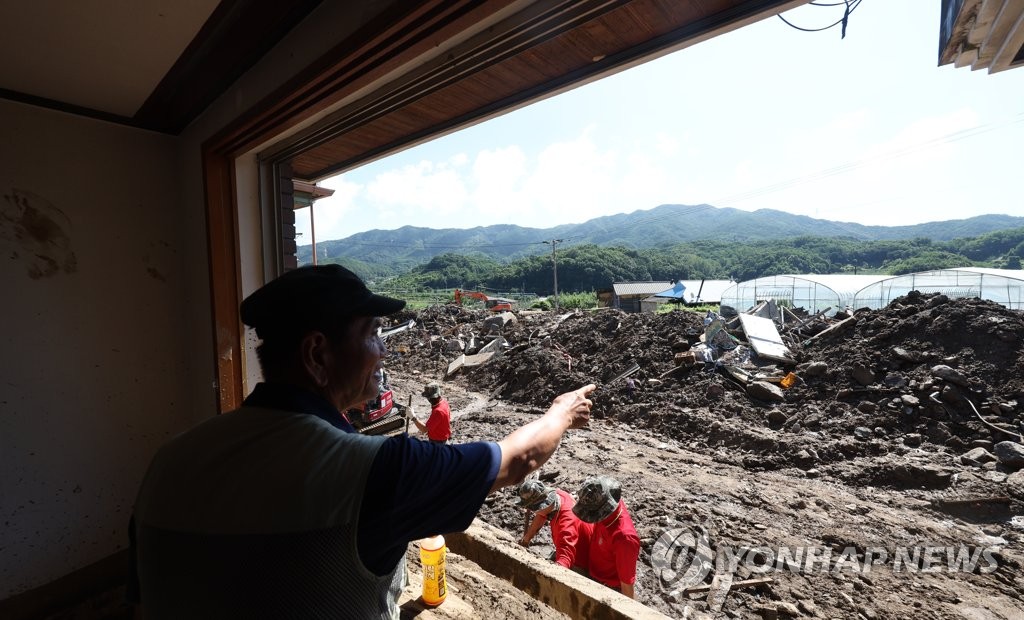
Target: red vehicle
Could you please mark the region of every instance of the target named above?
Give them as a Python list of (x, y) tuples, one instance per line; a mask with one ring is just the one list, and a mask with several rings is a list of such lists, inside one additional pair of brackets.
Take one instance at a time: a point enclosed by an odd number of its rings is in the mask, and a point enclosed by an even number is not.
[(462, 305), (462, 300), (463, 296), (482, 301), (486, 309), (495, 312), (512, 311), (516, 300), (497, 297), (491, 297), (483, 293), (475, 291), (463, 291), (459, 289), (455, 289), (454, 294), (455, 301), (458, 305)]
[(347, 410), (346, 417), (351, 424), (361, 433), (371, 435), (393, 434), (406, 426), (405, 407), (394, 402), (394, 393), (388, 381), (387, 374), (382, 371), (381, 380), (377, 397), (368, 401), (360, 407)]

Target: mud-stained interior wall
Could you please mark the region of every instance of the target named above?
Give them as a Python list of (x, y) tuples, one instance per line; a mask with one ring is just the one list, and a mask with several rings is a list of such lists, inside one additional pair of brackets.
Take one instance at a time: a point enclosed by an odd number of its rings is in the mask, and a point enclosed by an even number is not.
[[(0, 100), (0, 280), (3, 284), (0, 336), (0, 454), (3, 458), (0, 474), (0, 601), (43, 587), (81, 568), (104, 560), (127, 546), (127, 523), (140, 480), (155, 451), (169, 438), (217, 412), (201, 144), (394, 1), (378, 0), (364, 3), (325, 2), (237, 82), (180, 136), (172, 137)], [(261, 285), (264, 275), (261, 232), (259, 196), (256, 154), (266, 144), (239, 158), (239, 218), (243, 223), (239, 245), (243, 295)], [(249, 356), (256, 341), (247, 337)]]
[(181, 426), (175, 421), (194, 407), (184, 382), (191, 362), (182, 342), (184, 313), (183, 238), (173, 138), (15, 103), (0, 101), (0, 245), (2, 384), (0, 388), (0, 515), (4, 527), (0, 560), (0, 599), (52, 580), (104, 558), (127, 545), (126, 528), (133, 498), (144, 468), (156, 447)]

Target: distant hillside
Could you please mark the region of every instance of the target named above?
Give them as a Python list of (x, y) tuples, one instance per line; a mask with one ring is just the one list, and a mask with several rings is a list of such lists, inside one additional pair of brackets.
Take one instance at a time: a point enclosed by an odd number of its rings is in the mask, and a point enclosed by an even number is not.
[[(504, 262), (549, 251), (550, 247), (541, 243), (548, 239), (564, 239), (564, 247), (586, 244), (644, 249), (697, 241), (754, 242), (808, 236), (850, 239), (860, 241), (900, 240), (922, 238), (943, 241), (1024, 226), (1024, 217), (990, 214), (964, 219), (905, 226), (871, 226), (818, 219), (767, 209), (751, 212), (705, 205), (663, 205), (652, 209), (596, 218), (585, 222), (543, 229), (504, 225), (459, 229), (433, 229), (408, 226), (393, 230), (371, 230), (339, 240), (318, 242), (318, 257), (347, 263), (359, 261), (382, 275), (404, 272), (441, 254), (450, 253), (477, 255)], [(300, 263), (310, 263), (311, 255), (309, 245), (297, 248)]]

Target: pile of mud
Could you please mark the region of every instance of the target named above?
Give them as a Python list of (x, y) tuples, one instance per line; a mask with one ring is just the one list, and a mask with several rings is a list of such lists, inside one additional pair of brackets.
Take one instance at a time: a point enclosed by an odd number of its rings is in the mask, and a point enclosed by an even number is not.
[[(445, 379), (518, 405), (543, 410), (557, 394), (595, 382), (593, 417), (612, 419), (684, 442), (695, 450), (754, 471), (796, 468), (815, 475), (833, 465), (856, 460), (862, 464), (853, 473), (840, 467), (830, 473), (869, 484), (939, 488), (948, 485), (952, 474), (946, 465), (968, 451), (980, 448), (988, 454), (999, 441), (1019, 440), (1024, 417), (1024, 315), (988, 301), (912, 293), (879, 310), (861, 310), (830, 331), (800, 341), (790, 338), (793, 364), (748, 358), (738, 365), (767, 378), (792, 372), (799, 378), (792, 388), (761, 396), (729, 376), (722, 361), (677, 368), (674, 357), (698, 343), (704, 328), (703, 316), (684, 311), (656, 314), (628, 314), (611, 309), (561, 315), (520, 313), (516, 319), (503, 324), (489, 313), (447, 305), (402, 315), (399, 320), (416, 319), (416, 328), (391, 337), (389, 366), (394, 371), (444, 375), (449, 364), (465, 351), (500, 336), (504, 339), (500, 354), (477, 366), (462, 368)], [(915, 466), (895, 466), (884, 457), (915, 455)], [(640, 368), (627, 379), (607, 383), (634, 363)], [(922, 453), (941, 466), (922, 466)], [(746, 335), (738, 327), (731, 332), (742, 343)]]
[[(424, 381), (443, 377), (456, 419), (455, 429), (460, 441), (497, 440), (543, 412), (557, 394), (595, 382), (592, 430), (571, 432), (542, 471), (558, 486), (574, 492), (587, 476), (605, 472), (621, 480), (642, 545), (637, 579), (639, 600), (676, 618), (710, 610), (704, 593), (684, 595), (664, 586), (653, 562), (656, 541), (668, 531), (704, 528), (713, 546), (816, 545), (840, 551), (878, 546), (891, 551), (924, 540), (951, 547), (978, 540), (1007, 542), (997, 573), (927, 579), (878, 571), (868, 575), (772, 573), (773, 584), (730, 591), (723, 612), (732, 618), (821, 617), (963, 617), (961, 606), (1002, 610), (984, 617), (1017, 617), (1022, 565), (1017, 554), (1024, 511), (1024, 470), (1005, 461), (999, 447), (1017, 447), (1024, 415), (1024, 315), (988, 301), (911, 294), (880, 310), (861, 310), (848, 317), (776, 323), (793, 356), (788, 364), (740, 353), (748, 343), (737, 320), (731, 332), (741, 346), (713, 362), (676, 365), (676, 360), (699, 347), (705, 316), (682, 311), (660, 314), (627, 314), (613, 310), (561, 314), (520, 312), (512, 321), (450, 305), (403, 313), (399, 321), (415, 320), (415, 327), (389, 337), (388, 368), (410, 394)], [(519, 538), (528, 518), (508, 490), (490, 496), (479, 517)], [(752, 389), (736, 376), (778, 379), (792, 372), (798, 379), (789, 389)], [(543, 528), (530, 548), (544, 558), (552, 549), (548, 528)], [(626, 379), (612, 380), (635, 364), (640, 368)], [(486, 345), (501, 352), (492, 357), (478, 353)], [(735, 579), (752, 577), (740, 569)]]

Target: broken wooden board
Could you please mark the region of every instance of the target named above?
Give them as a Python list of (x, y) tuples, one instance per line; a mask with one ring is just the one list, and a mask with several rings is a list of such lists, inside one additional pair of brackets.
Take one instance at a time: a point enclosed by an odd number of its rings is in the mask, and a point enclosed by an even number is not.
[(480, 353), (473, 355), (466, 355), (463, 364), (464, 367), (471, 367), (478, 366), (485, 363), (495, 356), (497, 352), (491, 351), (484, 353)]
[(446, 371), (446, 375), (451, 375), (459, 370), (465, 363), (466, 355), (462, 354), (454, 360), (449, 364)]
[(856, 325), (857, 321), (855, 314), (836, 323), (830, 326), (824, 330), (814, 335), (803, 341), (802, 345), (806, 346), (810, 343), (826, 335), (836, 334), (849, 327)]
[[(733, 582), (730, 589), (737, 589), (749, 587), (753, 587), (770, 584), (774, 581), (772, 577), (765, 577)], [(711, 590), (713, 586), (713, 584), (702, 584), (686, 588), (682, 591), (687, 594), (706, 592)]]
[(707, 599), (707, 603), (711, 612), (717, 612), (721, 611), (733, 582), (733, 572), (726, 572), (724, 573), (716, 573), (713, 578)]
[(793, 363), (792, 354), (783, 342), (775, 325), (771, 319), (744, 314), (740, 314), (740, 319), (744, 332), (751, 347), (759, 357)]
[[(463, 354), (451, 362), (448, 367), (446, 372), (446, 376), (450, 376), (459, 370), (464, 367), (473, 367), (481, 365), (487, 362), (492, 358), (499, 354), (497, 350), (489, 350), (485, 351), (482, 348), (482, 352), (472, 355), (467, 355)], [(497, 347), (492, 348), (497, 349)]]

